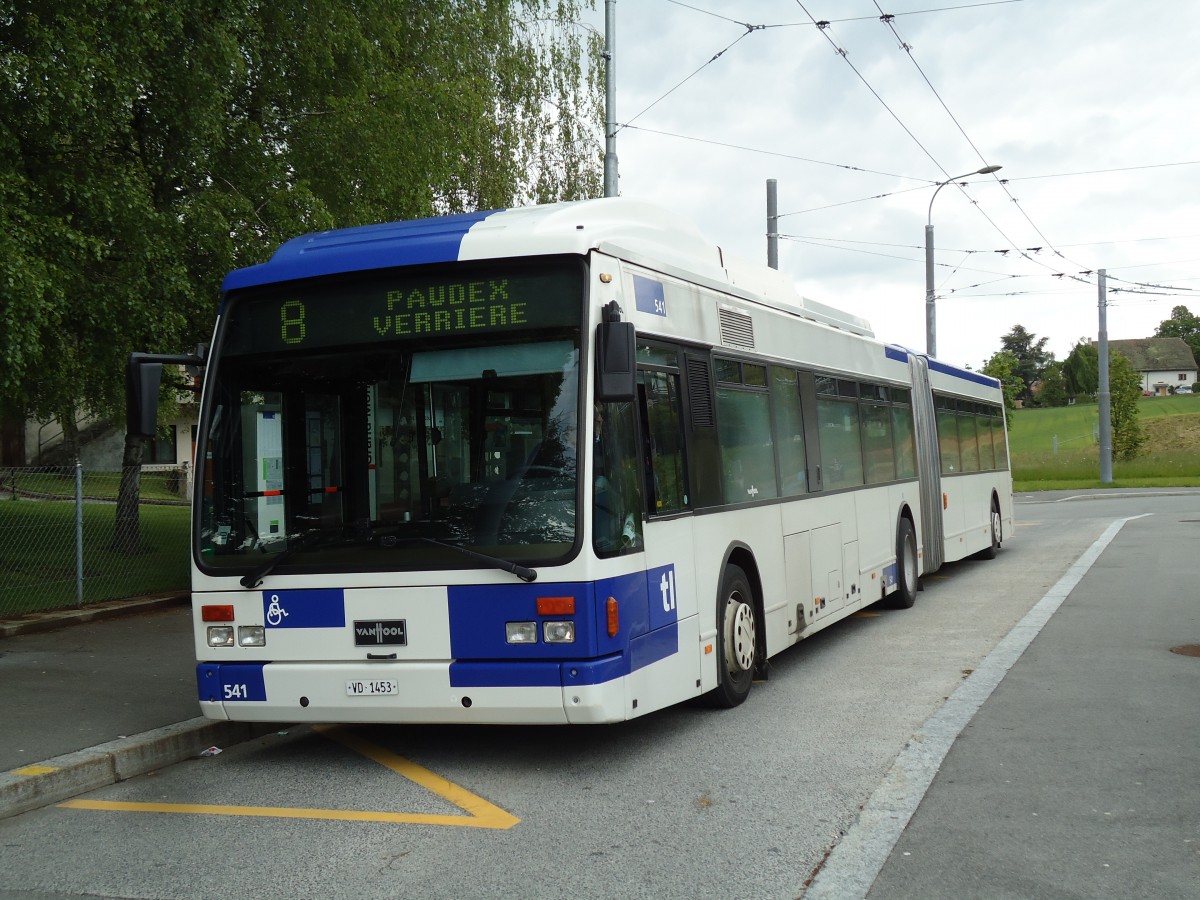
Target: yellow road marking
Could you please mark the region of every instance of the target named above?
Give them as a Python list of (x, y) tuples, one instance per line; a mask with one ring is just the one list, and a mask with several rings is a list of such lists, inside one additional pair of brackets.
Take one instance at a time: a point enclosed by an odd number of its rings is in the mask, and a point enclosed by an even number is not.
[(519, 818), (429, 770), (355, 735), (336, 727), (314, 726), (315, 731), (380, 764), (462, 809), (467, 815), (445, 815), (356, 810), (337, 810), (281, 807), (108, 801), (77, 799), (58, 804), (64, 808), (115, 811), (239, 816), (434, 825), (507, 830), (520, 822)]
[[(518, 823), (519, 819), (480, 797), (425, 768), (342, 729), (325, 726), (316, 726), (315, 730), (410, 780), (463, 810), (473, 818), (488, 823), (478, 827), (509, 828)], [(457, 819), (462, 817), (445, 817)]]
[(78, 799), (60, 803), (59, 807), (103, 811), (148, 812), (184, 814), (217, 815), (301, 819), (435, 825), (482, 828), (507, 829), (516, 824), (519, 820), (500, 810), (508, 822), (500, 823), (471, 816), (399, 813), (376, 811), (338, 810), (281, 807), (263, 807), (228, 805), (154, 803), (146, 802), (124, 802)]
[(863, 617), (879, 617), (883, 614), (876, 612), (870, 612), (860, 611), (853, 614), (852, 617), (858, 618)]
[(11, 774), (26, 776), (33, 776), (47, 774), (58, 771), (58, 767), (54, 767), (39, 765), (32, 765), (21, 768), (10, 770)]

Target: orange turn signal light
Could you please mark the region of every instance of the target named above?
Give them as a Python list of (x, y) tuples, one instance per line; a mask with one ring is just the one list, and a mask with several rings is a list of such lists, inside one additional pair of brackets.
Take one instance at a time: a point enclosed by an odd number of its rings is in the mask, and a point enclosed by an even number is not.
[(536, 602), (538, 615), (575, 615), (575, 597), (569, 597), (538, 597)]
[(609, 637), (615, 637), (619, 631), (619, 619), (618, 604), (615, 598), (610, 596), (607, 600), (606, 606), (607, 622), (607, 630)]
[(234, 605), (203, 605), (201, 608), (201, 617), (203, 622), (230, 622), (234, 621)]

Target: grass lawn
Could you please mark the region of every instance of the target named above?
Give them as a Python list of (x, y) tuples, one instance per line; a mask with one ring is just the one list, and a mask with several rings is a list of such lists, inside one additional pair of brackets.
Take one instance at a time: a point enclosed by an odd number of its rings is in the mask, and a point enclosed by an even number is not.
[[(1135, 487), (1200, 486), (1200, 396), (1144, 397), (1139, 404), (1139, 421), (1147, 437), (1146, 450), (1136, 459), (1129, 462), (1113, 459), (1113, 482), (1105, 486), (1099, 479), (1099, 450), (1096, 438), (1099, 418), (1097, 404), (1078, 404), (1071, 407), (1017, 410), (1013, 415), (1009, 437), (1014, 489), (1020, 491), (1106, 487)], [(1058, 438), (1058, 451), (1054, 450), (1054, 437)]]
[[(73, 501), (13, 500), (0, 500), (0, 616), (12, 616), (42, 610), (76, 605), (75, 507)], [(115, 523), (115, 503), (85, 503), (82, 511), (83, 533), (83, 604), (173, 590), (189, 589), (189, 509), (185, 506), (142, 505), (140, 512), (143, 552), (132, 557), (110, 549)]]
[[(22, 496), (29, 497), (73, 499), (75, 495), (75, 474), (73, 468), (64, 467), (42, 470), (0, 468), (0, 485), (6, 493), (14, 489)], [(140, 496), (143, 500), (187, 502), (183, 495), (178, 472), (142, 472)], [(81, 490), (85, 499), (115, 500), (119, 493), (121, 472), (98, 472), (84, 471)]]

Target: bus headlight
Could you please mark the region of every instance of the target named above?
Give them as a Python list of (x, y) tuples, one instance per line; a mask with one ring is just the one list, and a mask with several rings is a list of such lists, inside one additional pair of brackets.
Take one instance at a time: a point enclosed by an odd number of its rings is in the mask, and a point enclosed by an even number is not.
[(506, 623), (506, 641), (511, 644), (532, 644), (537, 643), (537, 623), (533, 621)]
[(234, 647), (234, 627), (230, 625), (223, 625), (221, 626), (209, 626), (207, 630), (207, 644), (211, 647)]
[(238, 626), (238, 645), (244, 647), (260, 647), (265, 646), (265, 629), (263, 625)]
[(546, 643), (573, 643), (575, 639), (575, 623), (570, 620), (565, 621), (548, 621), (543, 623), (543, 636)]

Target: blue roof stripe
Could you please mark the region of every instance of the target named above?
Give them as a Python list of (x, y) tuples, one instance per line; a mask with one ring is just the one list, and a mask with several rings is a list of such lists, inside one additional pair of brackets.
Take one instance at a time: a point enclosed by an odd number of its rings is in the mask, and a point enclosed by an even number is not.
[[(946, 364), (925, 356), (930, 370), (990, 387), (1000, 387), (1000, 381), (992, 377)], [(884, 346), (885, 358), (906, 362), (910, 356), (920, 356), (924, 355), (895, 344)]]
[(224, 291), (304, 278), (380, 268), (457, 261), (462, 240), (471, 227), (500, 210), (488, 210), (439, 217), (327, 231), (294, 238), (279, 247), (268, 262), (234, 271), (227, 275), (221, 287)]
[(929, 364), (929, 369), (968, 381), (995, 388), (1000, 386), (1000, 380), (975, 372), (962, 369), (930, 359)]

